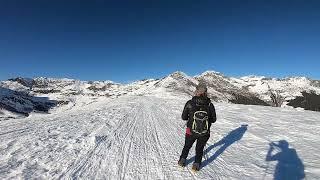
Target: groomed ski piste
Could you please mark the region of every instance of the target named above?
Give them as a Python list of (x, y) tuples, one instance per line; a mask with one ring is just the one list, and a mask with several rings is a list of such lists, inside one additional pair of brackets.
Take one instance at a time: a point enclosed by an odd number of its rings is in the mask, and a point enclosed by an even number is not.
[[(27, 118), (0, 120), (0, 179), (145, 179), (247, 179), (276, 179), (278, 175), (288, 177), (292, 179), (300, 179), (301, 173), (305, 175), (305, 179), (320, 179), (320, 140), (319, 136), (320, 126), (320, 113), (290, 108), (280, 108), (222, 103), (214, 103), (217, 113), (217, 122), (211, 126), (211, 136), (206, 146), (201, 170), (196, 173), (191, 172), (192, 161), (195, 154), (194, 147), (189, 151), (188, 164), (185, 168), (178, 167), (177, 162), (184, 144), (185, 122), (181, 120), (181, 112), (185, 103), (191, 96), (170, 93), (164, 96), (151, 95), (137, 96), (123, 96), (116, 98), (99, 98), (94, 102), (79, 106), (75, 106), (70, 110), (61, 109), (54, 110), (49, 114), (43, 114), (33, 113)], [(272, 142), (277, 143), (282, 140), (289, 143), (289, 149), (294, 149), (296, 153), (289, 153), (276, 160), (266, 162), (266, 156)], [(285, 150), (275, 146), (272, 154), (283, 151), (282, 155)], [(280, 164), (287, 164), (288, 168), (282, 168)]]

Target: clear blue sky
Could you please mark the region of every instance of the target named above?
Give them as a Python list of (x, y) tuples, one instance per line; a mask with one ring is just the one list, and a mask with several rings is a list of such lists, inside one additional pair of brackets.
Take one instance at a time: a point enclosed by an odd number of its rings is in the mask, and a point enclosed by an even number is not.
[(215, 70), (230, 76), (240, 76), (252, 74), (279, 77), (299, 75), (320, 79), (320, 0), (204, 0), (198, 1), (182, 0), (155, 0), (135, 1), (116, 0), (112, 1), (94, 0), (51, 0), (9, 0), (0, 2), (0, 80), (6, 79), (18, 76), (33, 77), (41, 76), (52, 77), (65, 77), (86, 80), (111, 80), (119, 82), (126, 82), (146, 78), (159, 78), (177, 70), (182, 71), (190, 75), (198, 74), (206, 70)]

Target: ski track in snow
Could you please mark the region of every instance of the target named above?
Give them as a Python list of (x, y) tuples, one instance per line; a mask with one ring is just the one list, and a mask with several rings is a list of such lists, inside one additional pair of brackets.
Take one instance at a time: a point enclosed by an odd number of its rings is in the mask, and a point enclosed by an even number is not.
[[(211, 136), (205, 148), (204, 162), (201, 171), (197, 173), (191, 173), (192, 162), (185, 168), (178, 167), (177, 162), (184, 144), (184, 133), (185, 123), (180, 117), (183, 106), (188, 99), (184, 98), (164, 98), (149, 96), (127, 96), (93, 103), (83, 107), (46, 115), (35, 115), (22, 119), (12, 119), (0, 122), (0, 179), (153, 179), (272, 179), (277, 162), (266, 162), (265, 158), (271, 141), (286, 140), (297, 152), (304, 165), (304, 169), (307, 179), (320, 179), (319, 129), (320, 113), (307, 111), (299, 111), (292, 109), (239, 105), (220, 103), (215, 104), (217, 112), (218, 120), (211, 128)], [(232, 141), (228, 144), (221, 140), (230, 133)], [(240, 134), (239, 128), (242, 124), (248, 124), (248, 129)], [(194, 146), (189, 153), (190, 160), (194, 155)]]

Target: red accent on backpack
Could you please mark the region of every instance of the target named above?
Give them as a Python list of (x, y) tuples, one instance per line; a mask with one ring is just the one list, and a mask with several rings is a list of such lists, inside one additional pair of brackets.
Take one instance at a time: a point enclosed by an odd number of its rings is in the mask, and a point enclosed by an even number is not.
[(188, 126), (186, 129), (186, 133), (187, 135), (191, 135), (191, 130)]

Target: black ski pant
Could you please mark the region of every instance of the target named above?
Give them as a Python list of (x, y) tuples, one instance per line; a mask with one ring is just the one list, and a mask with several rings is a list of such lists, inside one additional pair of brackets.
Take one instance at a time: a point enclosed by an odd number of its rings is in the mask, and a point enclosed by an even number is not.
[(205, 146), (210, 136), (210, 134), (208, 134), (203, 136), (191, 135), (187, 135), (186, 133), (185, 140), (185, 144), (181, 154), (180, 159), (182, 158), (186, 159), (189, 153), (189, 151), (195, 141), (197, 141), (196, 144), (196, 150), (195, 163), (201, 163), (202, 159), (204, 146)]

